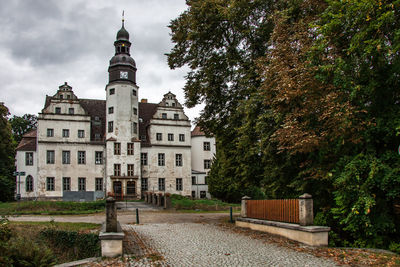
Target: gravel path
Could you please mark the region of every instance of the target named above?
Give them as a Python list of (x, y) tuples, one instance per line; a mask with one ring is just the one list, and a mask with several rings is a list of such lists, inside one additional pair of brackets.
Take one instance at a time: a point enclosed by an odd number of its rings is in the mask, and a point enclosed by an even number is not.
[(304, 253), (297, 252), (281, 247), (250, 238), (250, 237), (226, 231), (214, 225), (194, 223), (168, 224), (123, 225), (124, 230), (135, 231), (143, 242), (163, 256), (166, 264), (173, 267), (182, 266), (249, 266), (253, 267), (258, 266), (336, 266), (334, 262)]

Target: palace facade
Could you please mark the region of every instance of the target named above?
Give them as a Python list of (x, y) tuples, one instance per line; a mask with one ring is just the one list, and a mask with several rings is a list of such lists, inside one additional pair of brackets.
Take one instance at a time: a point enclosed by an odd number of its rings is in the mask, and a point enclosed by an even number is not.
[(118, 199), (139, 199), (144, 191), (163, 192), (195, 197), (209, 197), (206, 176), (215, 153), (215, 140), (205, 136), (198, 127), (191, 131), (191, 124), (176, 96), (170, 92), (166, 93), (158, 104), (148, 103), (146, 99), (139, 100), (139, 88), (136, 83), (136, 63), (130, 55), (131, 44), (123, 23), (114, 43), (115, 54), (111, 59), (108, 69), (109, 81), (105, 88), (107, 100), (81, 99), (75, 95), (71, 86), (64, 82), (53, 96), (46, 96), (44, 107), (38, 116), (38, 125), (37, 129), (24, 135), (17, 149), (16, 162), (18, 172), (26, 172), (25, 176), (17, 178), (17, 193), (24, 199), (56, 199), (86, 201), (99, 199), (111, 194)]

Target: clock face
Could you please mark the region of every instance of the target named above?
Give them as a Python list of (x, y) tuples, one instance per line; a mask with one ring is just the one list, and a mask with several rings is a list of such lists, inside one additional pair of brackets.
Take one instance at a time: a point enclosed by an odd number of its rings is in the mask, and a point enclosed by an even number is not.
[(128, 79), (128, 72), (122, 71), (120, 71), (120, 78), (123, 79)]

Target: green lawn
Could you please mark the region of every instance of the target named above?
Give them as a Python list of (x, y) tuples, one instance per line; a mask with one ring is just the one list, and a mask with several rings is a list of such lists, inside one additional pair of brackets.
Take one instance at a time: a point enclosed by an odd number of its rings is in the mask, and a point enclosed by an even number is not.
[(101, 212), (105, 210), (105, 201), (81, 202), (54, 201), (53, 201), (23, 201), (19, 202), (14, 202), (0, 203), (0, 215), (13, 215), (34, 214), (57, 215), (89, 214), (94, 213)]
[(220, 200), (214, 199), (191, 199), (178, 195), (171, 195), (172, 203), (172, 207), (177, 210), (188, 211), (194, 211), (192, 212), (201, 211), (228, 211), (230, 207), (233, 207), (234, 211), (240, 210), (240, 204), (227, 203)]

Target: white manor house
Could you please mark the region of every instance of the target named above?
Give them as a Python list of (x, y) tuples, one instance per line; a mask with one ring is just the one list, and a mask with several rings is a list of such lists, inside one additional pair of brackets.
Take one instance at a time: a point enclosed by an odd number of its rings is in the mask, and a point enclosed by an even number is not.
[(111, 194), (118, 199), (139, 199), (144, 191), (165, 192), (198, 198), (209, 197), (206, 176), (215, 153), (215, 139), (208, 137), (196, 126), (191, 132), (191, 124), (176, 96), (170, 92), (166, 93), (158, 104), (149, 103), (144, 99), (139, 102), (139, 88), (136, 83), (136, 64), (130, 53), (131, 45), (128, 34), (123, 23), (114, 43), (115, 55), (111, 58), (109, 68), (109, 82), (106, 86), (106, 100), (79, 99), (67, 83), (63, 84), (53, 96), (46, 96), (44, 107), (38, 117), (38, 129), (25, 134), (17, 148), (16, 162), (17, 172), (25, 172), (25, 176), (17, 177), (17, 193), (24, 199), (52, 199), (86, 201), (95, 200)]

